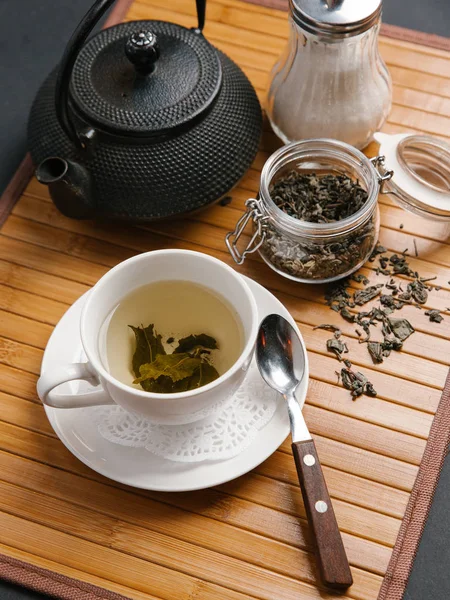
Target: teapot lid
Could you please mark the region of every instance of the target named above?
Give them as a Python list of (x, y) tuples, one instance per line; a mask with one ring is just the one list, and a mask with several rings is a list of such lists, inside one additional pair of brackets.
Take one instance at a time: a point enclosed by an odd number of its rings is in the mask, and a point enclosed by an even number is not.
[(102, 129), (122, 135), (147, 136), (164, 133), (185, 126), (209, 107), (219, 92), (222, 80), (221, 65), (216, 51), (203, 36), (199, 30), (191, 30), (175, 24), (159, 21), (136, 21), (118, 25), (104, 30), (91, 39), (82, 49), (74, 65), (70, 87), (71, 102), (86, 120)]

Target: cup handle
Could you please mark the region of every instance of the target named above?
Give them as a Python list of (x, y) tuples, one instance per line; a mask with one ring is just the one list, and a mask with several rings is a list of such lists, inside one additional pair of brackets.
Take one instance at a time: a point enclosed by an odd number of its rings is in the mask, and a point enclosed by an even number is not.
[[(84, 363), (73, 363), (69, 365), (59, 366), (41, 375), (37, 384), (37, 388), (38, 396), (45, 405), (56, 408), (77, 408), (102, 405), (115, 404), (113, 400), (100, 385), (96, 374), (91, 368), (88, 362)], [(81, 394), (58, 394), (53, 391), (58, 385), (73, 380), (86, 380), (99, 386), (100, 389), (94, 391)]]

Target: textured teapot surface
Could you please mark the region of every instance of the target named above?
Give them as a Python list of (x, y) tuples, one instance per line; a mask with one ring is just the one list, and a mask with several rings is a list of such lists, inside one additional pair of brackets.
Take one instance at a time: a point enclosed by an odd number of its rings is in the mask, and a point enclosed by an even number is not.
[[(63, 214), (77, 218), (100, 216), (144, 221), (163, 218), (199, 209), (217, 200), (228, 192), (248, 169), (257, 151), (262, 122), (260, 106), (255, 92), (244, 74), (230, 59), (210, 45), (199, 31), (160, 21), (141, 21), (122, 24), (102, 31), (82, 47), (74, 63), (69, 86), (66, 118), (62, 120), (55, 108), (55, 97), (61, 84), (57, 70), (50, 74), (39, 91), (31, 110), (29, 125), (29, 149), (36, 165), (49, 158), (57, 157), (71, 165), (78, 165), (82, 171), (72, 168), (69, 172), (86, 173), (84, 180), (91, 196), (83, 199), (83, 189), (78, 187), (74, 195), (68, 173), (56, 183), (47, 178), (51, 194)], [(46, 173), (54, 163), (47, 163), (37, 172)]]

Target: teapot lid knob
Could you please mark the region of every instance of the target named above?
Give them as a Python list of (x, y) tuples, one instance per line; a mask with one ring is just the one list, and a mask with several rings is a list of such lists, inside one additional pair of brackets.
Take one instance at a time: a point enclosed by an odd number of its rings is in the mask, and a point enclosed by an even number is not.
[(127, 40), (125, 46), (125, 52), (127, 57), (134, 66), (137, 72), (141, 75), (146, 75), (152, 72), (155, 66), (155, 63), (159, 57), (160, 52), (156, 35), (150, 31), (146, 30), (141, 30), (133, 33)]

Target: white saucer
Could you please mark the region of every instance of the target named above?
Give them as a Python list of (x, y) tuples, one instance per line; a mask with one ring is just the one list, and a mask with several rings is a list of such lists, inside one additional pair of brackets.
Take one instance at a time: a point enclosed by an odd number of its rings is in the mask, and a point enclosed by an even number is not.
[[(115, 481), (138, 488), (159, 491), (186, 491), (202, 489), (221, 484), (243, 475), (257, 466), (270, 456), (286, 438), (289, 432), (289, 421), (284, 401), (280, 396), (276, 411), (270, 422), (260, 431), (250, 445), (237, 456), (224, 461), (206, 461), (195, 463), (178, 463), (153, 455), (143, 448), (132, 448), (120, 446), (105, 439), (100, 435), (93, 419), (89, 419), (89, 412), (96, 408), (72, 409), (57, 409), (45, 406), (46, 414), (57, 436), (78, 459), (97, 472)], [(51, 370), (54, 365), (85, 361), (79, 333), (79, 319), (86, 294), (73, 304), (57, 325), (50, 338), (43, 357), (42, 371)], [(260, 320), (272, 313), (277, 313), (285, 317), (297, 328), (287, 309), (268, 291), (256, 282), (244, 277), (255, 295)], [(78, 393), (87, 391), (89, 385), (84, 382), (69, 382), (60, 387), (62, 393)], [(309, 369), (306, 361), (304, 378), (297, 394), (299, 402), (303, 404), (307, 390)]]

